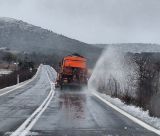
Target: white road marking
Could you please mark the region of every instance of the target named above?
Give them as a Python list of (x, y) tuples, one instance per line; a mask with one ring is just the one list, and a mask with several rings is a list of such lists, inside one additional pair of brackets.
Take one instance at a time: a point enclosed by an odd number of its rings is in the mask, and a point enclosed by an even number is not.
[(54, 95), (55, 86), (51, 81), (49, 78), (49, 76), (47, 72), (46, 73), (51, 86), (51, 88), (50, 92), (47, 97), (39, 107), (34, 111), (30, 117), (26, 119), (24, 123), (11, 134), (11, 136), (26, 136), (32, 128), (34, 125), (38, 120), (42, 114), (46, 109), (50, 103)]
[(93, 92), (91, 93), (103, 102), (109, 106), (123, 115), (127, 117), (134, 122), (138, 124), (146, 129), (155, 133), (159, 135), (160, 135), (160, 130), (159, 130), (144, 122), (133, 116), (121, 109), (111, 103), (97, 94), (96, 92)]

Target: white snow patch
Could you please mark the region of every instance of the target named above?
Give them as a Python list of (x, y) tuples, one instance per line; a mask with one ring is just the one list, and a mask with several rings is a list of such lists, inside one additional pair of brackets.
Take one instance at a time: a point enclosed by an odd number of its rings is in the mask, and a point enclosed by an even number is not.
[(160, 118), (153, 117), (149, 116), (149, 112), (147, 111), (143, 111), (142, 108), (131, 105), (127, 105), (119, 99), (117, 98), (113, 98), (108, 95), (100, 93), (98, 93), (100, 96), (108, 101), (119, 108), (125, 111), (131, 115), (141, 120), (154, 127), (160, 130)]
[(11, 73), (13, 71), (5, 69), (0, 69), (0, 75), (6, 75)]

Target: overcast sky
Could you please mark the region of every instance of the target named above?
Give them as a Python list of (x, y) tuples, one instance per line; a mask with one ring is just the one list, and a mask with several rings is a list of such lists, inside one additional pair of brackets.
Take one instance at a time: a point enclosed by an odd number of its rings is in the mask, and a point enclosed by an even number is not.
[(5, 17), (10, 17), (18, 19), (49, 29), (53, 30), (55, 32), (89, 43), (114, 43), (135, 42), (156, 43), (160, 43), (160, 0), (0, 0), (0, 16)]

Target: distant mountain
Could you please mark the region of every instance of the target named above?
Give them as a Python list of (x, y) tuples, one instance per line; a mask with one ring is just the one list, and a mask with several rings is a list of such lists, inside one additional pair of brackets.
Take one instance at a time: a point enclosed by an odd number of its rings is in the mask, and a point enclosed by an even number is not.
[(113, 47), (117, 49), (118, 50), (125, 52), (141, 53), (142, 52), (160, 52), (160, 45), (158, 44), (141, 43), (140, 43), (122, 43), (118, 44), (94, 44), (93, 46), (97, 47), (101, 49), (107, 48), (106, 49), (109, 47)]
[(4, 47), (8, 49), (20, 52), (31, 53), (35, 52), (47, 55), (48, 54), (54, 54), (55, 56), (59, 56), (59, 58), (61, 58), (66, 55), (73, 53), (78, 53), (88, 58), (90, 63), (95, 63), (97, 59), (101, 53), (102, 49), (93, 46), (61, 35), (55, 33), (49, 30), (44, 29), (40, 27), (35, 26), (22, 21), (10, 18), (0, 18), (0, 48), (4, 48)]

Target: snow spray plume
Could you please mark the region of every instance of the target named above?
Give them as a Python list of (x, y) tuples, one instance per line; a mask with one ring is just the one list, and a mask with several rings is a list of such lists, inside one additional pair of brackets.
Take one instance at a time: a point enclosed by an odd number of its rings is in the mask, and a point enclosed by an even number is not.
[(88, 84), (88, 87), (92, 90), (97, 90), (110, 95), (113, 96), (117, 96), (122, 97), (126, 95), (129, 96), (136, 97), (138, 73), (137, 67), (133, 60), (129, 57), (126, 57), (127, 53), (116, 49), (117, 48), (111, 47), (109, 46), (102, 54), (97, 63), (94, 69)]

